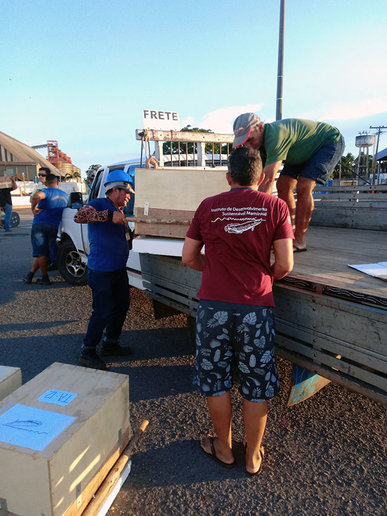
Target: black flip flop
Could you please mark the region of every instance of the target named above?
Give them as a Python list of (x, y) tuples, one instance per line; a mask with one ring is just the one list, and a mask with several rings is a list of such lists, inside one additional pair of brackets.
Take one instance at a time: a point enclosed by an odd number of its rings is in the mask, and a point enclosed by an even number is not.
[[(262, 445), (260, 449), (261, 461), (260, 466), (257, 471), (253, 473), (249, 472), (246, 469), (246, 473), (250, 476), (259, 476), (262, 472), (263, 463), (264, 459), (264, 448)], [(245, 450), (246, 452), (247, 445), (246, 443), (245, 446)]]
[(301, 248), (294, 246), (293, 247), (293, 252), (295, 253), (302, 252), (306, 252), (307, 250), (307, 248)]
[(229, 464), (224, 462), (217, 457), (214, 445), (214, 441), (216, 437), (212, 436), (208, 436), (208, 438), (210, 442), (211, 449), (211, 453), (209, 453), (202, 447), (201, 442), (199, 443), (201, 449), (207, 456), (211, 458), (218, 463), (223, 467), (228, 469), (232, 468), (236, 465), (236, 461), (234, 459), (234, 462)]

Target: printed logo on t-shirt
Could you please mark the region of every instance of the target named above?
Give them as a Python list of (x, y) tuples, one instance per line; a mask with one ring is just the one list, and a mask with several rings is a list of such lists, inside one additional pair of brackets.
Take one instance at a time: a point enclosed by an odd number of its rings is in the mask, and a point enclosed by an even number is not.
[(235, 234), (240, 234), (249, 230), (254, 231), (255, 227), (266, 221), (267, 215), (267, 208), (248, 206), (250, 207), (238, 207), (216, 208), (211, 209), (211, 213), (219, 215), (214, 219), (213, 218), (212, 223), (227, 222), (227, 223), (224, 227), (224, 232)]

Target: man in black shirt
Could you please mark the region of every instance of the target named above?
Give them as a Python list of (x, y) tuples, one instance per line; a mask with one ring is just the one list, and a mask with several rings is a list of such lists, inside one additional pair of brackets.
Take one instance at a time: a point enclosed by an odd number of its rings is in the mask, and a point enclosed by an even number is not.
[(12, 204), (11, 191), (17, 189), (16, 181), (13, 175), (8, 178), (11, 180), (12, 186), (11, 188), (0, 188), (0, 206), (4, 211), (5, 215), (4, 220), (4, 228), (5, 232), (11, 232), (10, 225), (12, 213)]

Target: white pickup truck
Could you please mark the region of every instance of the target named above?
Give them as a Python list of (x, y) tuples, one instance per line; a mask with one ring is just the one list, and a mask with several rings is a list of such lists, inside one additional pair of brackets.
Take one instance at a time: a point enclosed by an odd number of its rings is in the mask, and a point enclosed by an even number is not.
[[(82, 195), (78, 192), (70, 194), (70, 199), (69, 206), (64, 210), (58, 234), (58, 253), (57, 258), (58, 270), (66, 282), (75, 285), (84, 285), (87, 281), (87, 261), (89, 252), (88, 229), (87, 224), (79, 224), (74, 222), (74, 216), (77, 210), (83, 203)], [(99, 197), (104, 196), (104, 183), (109, 172), (117, 169), (121, 169), (128, 173), (133, 179), (134, 186), (134, 170), (141, 166), (138, 160), (125, 161), (108, 166), (100, 167), (97, 172), (86, 201)], [(131, 252), (127, 264), (130, 283), (138, 288), (142, 288), (141, 276), (138, 253)], [(125, 209), (125, 215), (130, 216), (134, 214), (134, 196), (132, 195), (130, 200)]]

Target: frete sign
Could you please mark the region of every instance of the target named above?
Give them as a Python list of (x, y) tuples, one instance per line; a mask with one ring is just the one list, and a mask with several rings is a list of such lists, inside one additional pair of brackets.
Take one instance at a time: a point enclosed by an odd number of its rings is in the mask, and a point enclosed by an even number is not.
[(148, 109), (143, 109), (143, 128), (146, 129), (174, 130), (180, 130), (180, 122), (179, 113), (171, 111), (154, 110)]

